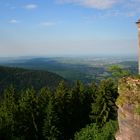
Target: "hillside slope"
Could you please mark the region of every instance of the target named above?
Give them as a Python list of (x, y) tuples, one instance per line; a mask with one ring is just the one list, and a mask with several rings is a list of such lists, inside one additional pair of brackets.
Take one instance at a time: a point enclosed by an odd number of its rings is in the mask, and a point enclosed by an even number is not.
[(19, 68), (12, 68), (0, 66), (0, 92), (4, 91), (2, 90), (4, 89), (10, 85), (14, 85), (17, 89), (23, 89), (32, 87), (36, 89), (36, 90), (39, 89), (44, 86), (51, 88), (53, 88), (57, 86), (60, 81), (64, 80), (65, 79), (58, 75), (47, 71), (39, 70), (31, 70)]
[(109, 57), (105, 58), (99, 57), (100, 58), (92, 57), (88, 57), (90, 58), (84, 57), (57, 57), (47, 58), (43, 57), (41, 58), (35, 57), (37, 58), (31, 58), (27, 59), (23, 58), (23, 59), (18, 58), (15, 60), (11, 60), (0, 62), (0, 65), (6, 66), (23, 68), (27, 69), (38, 70), (46, 70), (57, 74), (72, 82), (79, 80), (83, 82), (84, 83), (90, 83), (93, 81), (100, 82), (100, 81), (109, 77), (110, 77), (110, 71), (108, 71), (108, 68), (113, 65), (119, 65), (124, 68), (124, 69), (129, 70), (133, 73), (131, 74), (136, 74), (138, 70), (137, 69), (138, 65), (137, 67), (138, 62), (136, 60), (134, 61), (133, 59), (121, 58), (123, 59), (118, 58), (114, 57), (116, 58)]

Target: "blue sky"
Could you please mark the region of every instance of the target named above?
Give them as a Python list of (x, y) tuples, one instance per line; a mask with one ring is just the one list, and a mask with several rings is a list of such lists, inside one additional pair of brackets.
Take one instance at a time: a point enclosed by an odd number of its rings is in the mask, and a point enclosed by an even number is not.
[(87, 55), (137, 55), (137, 28), (135, 23), (140, 17), (140, 0), (0, 0), (0, 57), (7, 56), (50, 56)]

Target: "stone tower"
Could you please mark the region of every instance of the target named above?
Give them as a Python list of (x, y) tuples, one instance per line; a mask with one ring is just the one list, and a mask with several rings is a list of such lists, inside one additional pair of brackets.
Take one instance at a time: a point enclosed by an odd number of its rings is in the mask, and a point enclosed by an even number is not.
[(138, 27), (138, 41), (139, 39), (138, 48), (138, 57), (139, 55), (138, 60), (138, 73), (140, 76), (140, 18), (136, 23)]

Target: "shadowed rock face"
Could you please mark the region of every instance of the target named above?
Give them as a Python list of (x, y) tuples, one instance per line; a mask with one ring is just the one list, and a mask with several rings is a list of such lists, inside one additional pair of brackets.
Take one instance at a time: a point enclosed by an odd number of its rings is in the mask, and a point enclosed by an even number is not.
[(118, 117), (119, 129), (117, 133), (116, 134), (116, 140), (140, 140), (140, 114), (139, 116), (140, 108), (139, 110), (140, 102), (140, 78), (132, 78), (128, 77), (130, 78), (124, 78), (119, 81), (118, 90), (119, 92), (119, 96), (116, 103), (118, 107)]

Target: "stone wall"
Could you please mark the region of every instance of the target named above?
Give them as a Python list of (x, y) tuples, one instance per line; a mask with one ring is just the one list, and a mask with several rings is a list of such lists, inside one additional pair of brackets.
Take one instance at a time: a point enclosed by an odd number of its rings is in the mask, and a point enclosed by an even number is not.
[(124, 78), (119, 81), (118, 89), (119, 93), (119, 96), (116, 103), (118, 107), (118, 117), (119, 129), (117, 133), (116, 134), (116, 140), (140, 140), (140, 115), (139, 111), (140, 109), (138, 109), (140, 105), (140, 80), (139, 78), (129, 77), (128, 78)]

